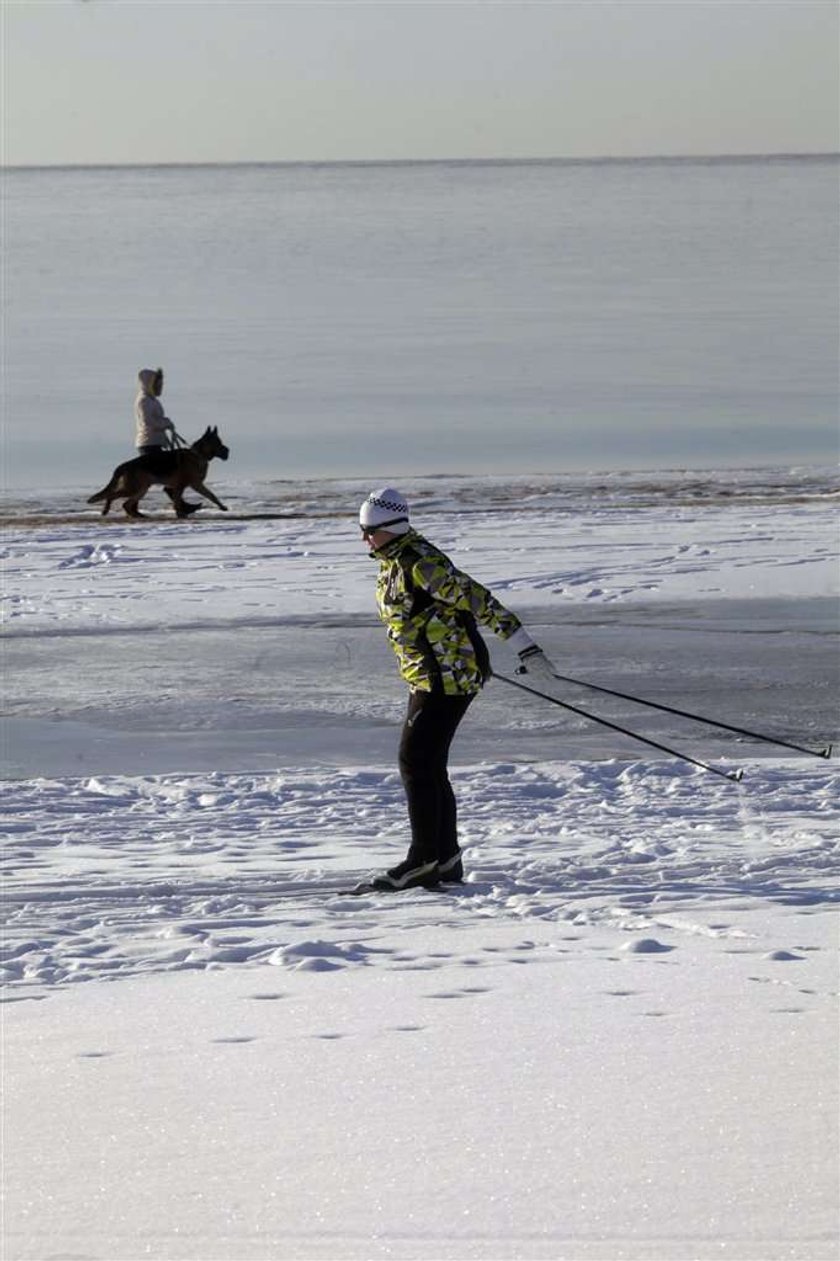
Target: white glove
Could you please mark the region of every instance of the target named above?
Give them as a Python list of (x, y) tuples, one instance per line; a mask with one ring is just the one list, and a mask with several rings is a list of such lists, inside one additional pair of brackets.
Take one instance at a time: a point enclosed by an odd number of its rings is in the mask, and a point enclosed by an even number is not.
[(534, 681), (544, 683), (554, 682), (556, 671), (552, 662), (535, 643), (518, 653), (520, 664), (517, 673), (532, 676)]

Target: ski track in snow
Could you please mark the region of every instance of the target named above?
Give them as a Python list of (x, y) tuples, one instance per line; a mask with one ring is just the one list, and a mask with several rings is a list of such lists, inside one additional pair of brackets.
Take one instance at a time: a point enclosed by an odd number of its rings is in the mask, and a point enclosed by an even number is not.
[[(27, 529), (9, 528), (2, 556), (7, 584), (4, 618), (8, 633), (14, 636), (97, 632), (165, 626), (281, 624), (284, 620), (371, 615), (369, 574), (359, 543), (351, 499), (345, 521), (234, 522), (212, 519), (193, 524), (166, 520), (125, 524), (119, 520)], [(790, 596), (837, 592), (838, 550), (832, 506), (769, 506), (717, 509), (663, 508), (645, 516), (644, 529), (634, 508), (583, 511), (565, 519), (555, 512), (537, 509), (505, 518), (500, 540), (500, 513), (437, 512), (427, 524), (418, 508), (418, 529), (428, 528), (437, 543), (471, 569), (471, 553), (480, 578), (511, 605), (524, 598), (529, 605), (604, 605), (641, 600), (708, 599), (772, 594)]]
[[(840, 780), (837, 769), (787, 759), (751, 764), (740, 787), (668, 762), (487, 764), (454, 770), (469, 880), (459, 891), (338, 897), (370, 870), (400, 857), (405, 843), (404, 802), (396, 771), (320, 768), (260, 775), (224, 774), (19, 781), (5, 786), (6, 855), (3, 971), (8, 1000), (45, 997), (55, 986), (153, 973), (257, 966), (323, 972), (359, 967), (437, 970), (453, 963), (477, 968), (588, 948), (587, 937), (603, 927), (627, 935), (626, 952), (666, 954), (688, 936), (727, 941), (733, 950), (782, 962), (803, 958), (796, 940), (754, 941), (740, 914), (771, 900), (799, 914), (817, 913), (838, 899), (840, 855), (835, 808)], [(458, 927), (476, 924), (476, 917), (518, 925), (524, 934), (508, 949), (497, 945), (458, 952)]]

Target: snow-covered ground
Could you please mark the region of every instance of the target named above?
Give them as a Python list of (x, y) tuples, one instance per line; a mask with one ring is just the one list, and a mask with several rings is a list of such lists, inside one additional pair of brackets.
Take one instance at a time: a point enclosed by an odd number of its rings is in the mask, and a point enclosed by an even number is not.
[[(406, 822), (393, 752), (405, 697), (372, 609), (374, 570), (353, 526), (361, 485), (333, 483), (278, 505), (297, 515), (240, 519), (102, 521), (90, 515), (6, 526), (5, 1040), (5, 1254), (10, 1260), (300, 1261), (367, 1258), (604, 1261), (821, 1261), (838, 1251), (837, 762), (760, 744), (568, 686), (556, 694), (722, 769), (744, 768), (739, 785), (492, 682), (469, 716), (452, 757), (469, 882), (456, 892), (344, 898), (342, 889), (403, 855)], [(837, 529), (825, 485), (803, 492), (801, 476), (761, 483), (724, 474), (690, 496), (665, 481), (568, 491), (558, 483), (408, 482), (418, 525), (516, 609), (566, 673), (820, 748), (837, 735)], [(255, 507), (222, 490), (238, 519)], [(513, 668), (501, 645), (492, 645), (498, 670)]]

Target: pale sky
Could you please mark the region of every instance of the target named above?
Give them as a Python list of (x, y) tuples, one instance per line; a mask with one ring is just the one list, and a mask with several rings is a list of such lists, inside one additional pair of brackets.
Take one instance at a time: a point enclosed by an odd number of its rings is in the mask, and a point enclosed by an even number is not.
[(8, 165), (611, 156), (835, 152), (840, 148), (840, 7), (835, 0), (488, 0), (325, 0), (1, 0), (3, 48), (3, 161)]

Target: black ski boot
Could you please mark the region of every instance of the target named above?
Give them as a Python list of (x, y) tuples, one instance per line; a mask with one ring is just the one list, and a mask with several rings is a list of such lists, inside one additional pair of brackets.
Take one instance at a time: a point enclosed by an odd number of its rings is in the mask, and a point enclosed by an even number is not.
[(440, 882), (437, 861), (432, 861), (418, 864), (416, 860), (409, 859), (380, 875), (373, 878), (370, 885), (374, 889), (384, 891), (402, 891), (410, 888), (423, 887), (427, 888), (436, 886)]
[(461, 852), (460, 849), (444, 860), (440, 860), (438, 864), (438, 875), (440, 883), (463, 883), (464, 873)]

